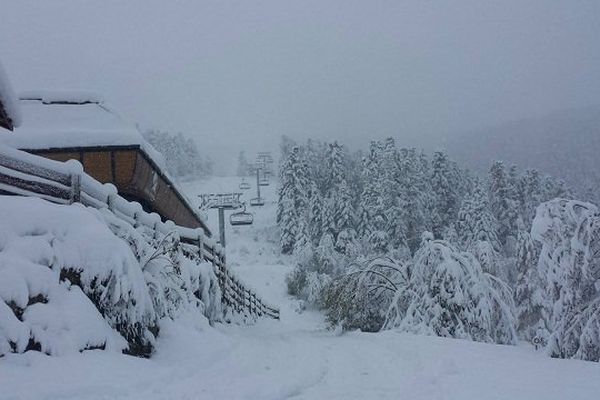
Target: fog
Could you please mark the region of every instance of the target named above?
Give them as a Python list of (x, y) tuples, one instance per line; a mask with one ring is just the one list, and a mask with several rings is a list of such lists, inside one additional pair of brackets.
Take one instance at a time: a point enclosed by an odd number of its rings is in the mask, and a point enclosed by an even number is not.
[(57, 89), (89, 90), (100, 93), (111, 107), (141, 127), (183, 132), (194, 137), (215, 161), (234, 160), (241, 148), (250, 153), (265, 149), (276, 150), (280, 134), (300, 139), (310, 137), (341, 141), (362, 148), (370, 139), (394, 135), (401, 146), (439, 146), (457, 134), (562, 109), (600, 106), (600, 1), (507, 0), (499, 1), (293, 1), (63, 1), (1, 1), (0, 58), (16, 90)]

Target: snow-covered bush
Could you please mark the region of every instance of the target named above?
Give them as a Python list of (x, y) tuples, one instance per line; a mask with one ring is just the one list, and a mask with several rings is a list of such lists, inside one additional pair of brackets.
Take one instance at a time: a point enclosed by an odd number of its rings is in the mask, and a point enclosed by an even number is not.
[(331, 235), (327, 234), (322, 237), (320, 244), (316, 248), (308, 247), (297, 255), (297, 264), (286, 279), (289, 294), (296, 296), (306, 301), (310, 304), (319, 307), (323, 305), (323, 289), (328, 283), (332, 276), (337, 275), (345, 257), (344, 255), (335, 251)]
[(381, 329), (385, 321), (387, 311), (396, 293), (405, 290), (408, 282), (409, 267), (407, 263), (399, 262), (390, 258), (377, 258), (361, 263), (354, 263), (348, 267), (346, 273), (332, 280), (325, 289), (324, 306), (329, 323), (333, 326), (340, 326), (344, 330), (351, 330), (358, 329), (369, 332), (376, 332)]
[(406, 288), (398, 291), (385, 326), (419, 334), (423, 334), (499, 343), (515, 343), (516, 337), (510, 299), (510, 293), (502, 282), (496, 278), (484, 272), (475, 257), (468, 253), (462, 253), (445, 241), (433, 240), (433, 235), (427, 232), (423, 237), (422, 245), (415, 255), (411, 272), (408, 297)]
[[(127, 243), (116, 237), (97, 215), (80, 206), (60, 206), (51, 204), (39, 199), (2, 196), (0, 211), (1, 230), (3, 236), (0, 254), (2, 269), (2, 287), (0, 296), (5, 304), (13, 304), (16, 318), (22, 312), (20, 323), (33, 343), (39, 343), (38, 348), (48, 353), (64, 353), (64, 346), (58, 343), (64, 339), (51, 326), (77, 326), (77, 321), (89, 317), (81, 314), (69, 315), (72, 310), (87, 311), (95, 307), (109, 326), (117, 330), (128, 342), (151, 347), (153, 336), (148, 329), (156, 326), (156, 319), (145, 283), (143, 274)], [(89, 306), (80, 305), (73, 309), (67, 308), (78, 290), (75, 285), (89, 298)], [(49, 325), (43, 309), (63, 316)], [(86, 342), (87, 338), (78, 336), (72, 343), (75, 348)], [(93, 342), (77, 351), (88, 347), (104, 347), (104, 343)], [(15, 268), (22, 263), (27, 263), (29, 268)], [(7, 321), (1, 320), (0, 331)]]
[(600, 213), (597, 207), (589, 203), (560, 199), (556, 199), (539, 205), (533, 224), (531, 237), (543, 244), (537, 269), (543, 285), (546, 289), (544, 306), (550, 316), (550, 326), (552, 330), (547, 349), (551, 356), (565, 358), (577, 358), (587, 360), (600, 361)]
[(190, 309), (210, 318), (218, 318), (220, 311), (220, 292), (211, 267), (184, 256), (178, 238), (174, 235), (158, 238), (154, 244), (146, 238), (143, 227), (134, 228), (116, 217), (107, 210), (95, 210), (78, 205), (62, 206), (34, 198), (0, 196), (0, 328), (0, 354), (36, 349), (53, 355), (94, 348), (103, 348), (148, 356), (151, 352), (163, 318), (175, 319), (182, 310)]

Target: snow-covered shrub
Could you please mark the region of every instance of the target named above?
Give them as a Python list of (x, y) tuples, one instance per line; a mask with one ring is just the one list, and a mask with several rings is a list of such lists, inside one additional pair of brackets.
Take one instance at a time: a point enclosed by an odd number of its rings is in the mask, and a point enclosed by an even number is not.
[(376, 332), (380, 330), (385, 321), (387, 311), (396, 293), (406, 289), (409, 271), (408, 264), (396, 261), (390, 258), (378, 258), (360, 263), (354, 263), (347, 268), (347, 273), (333, 279), (325, 289), (324, 306), (329, 323), (333, 326), (340, 326), (344, 330), (350, 330), (359, 329), (363, 331)]
[(310, 304), (319, 307), (322, 305), (322, 299), (323, 289), (328, 283), (331, 278), (337, 271), (341, 262), (343, 255), (335, 251), (333, 247), (333, 240), (331, 235), (327, 234), (322, 237), (320, 245), (317, 248), (307, 247), (296, 256), (297, 265), (286, 278), (288, 293), (298, 297)]
[[(111, 351), (120, 351), (127, 348), (127, 341), (111, 328), (94, 305), (85, 295), (78, 286), (72, 285), (66, 281), (61, 282), (59, 273), (46, 265), (26, 260), (19, 254), (15, 254), (9, 250), (0, 252), (0, 325), (0, 356), (10, 352), (23, 352), (29, 350), (38, 350), (47, 354), (58, 355), (90, 349), (101, 348)], [(31, 240), (29, 244), (42, 244), (46, 238), (39, 238), (38, 242)], [(11, 244), (16, 238), (9, 238)]]
[[(152, 345), (153, 335), (147, 330), (156, 324), (156, 319), (141, 270), (127, 243), (116, 237), (97, 215), (80, 206), (58, 206), (39, 199), (2, 196), (0, 211), (1, 229), (4, 237), (0, 254), (3, 272), (1, 297), (5, 304), (14, 304), (15, 315), (23, 323), (32, 342), (41, 344), (38, 348), (49, 353), (62, 353), (66, 351), (62, 336), (52, 332), (53, 326), (78, 327), (72, 332), (79, 332), (78, 321), (91, 320), (84, 312), (69, 316), (69, 312), (76, 310), (88, 312), (95, 306), (97, 316), (99, 311), (105, 324), (117, 330), (131, 344)], [(107, 343), (101, 343), (98, 335), (78, 337), (73, 340), (71, 349), (83, 350), (88, 347), (104, 347), (116, 341), (106, 334)], [(72, 300), (79, 290), (86, 294), (90, 306), (78, 305)], [(62, 316), (50, 324), (46, 313)], [(15, 268), (24, 263), (28, 264), (29, 268)], [(80, 346), (90, 339), (89, 345)]]
[(461, 252), (445, 241), (433, 240), (433, 234), (424, 233), (422, 245), (415, 255), (411, 272), (408, 296), (407, 289), (399, 290), (393, 302), (385, 326), (419, 334), (424, 334), (467, 339), (478, 341), (505, 343), (514, 343), (516, 338), (510, 301), (510, 293), (502, 282), (483, 271), (476, 258), (470, 254)]
[(542, 283), (546, 288), (544, 305), (550, 316), (550, 326), (552, 330), (548, 345), (548, 353), (555, 357), (600, 361), (600, 212), (597, 207), (589, 203), (560, 199), (556, 199), (539, 205), (533, 224), (531, 236), (542, 244), (538, 270)]
[(213, 320), (218, 319), (221, 314), (220, 291), (211, 265), (185, 256), (177, 235), (171, 234), (153, 241), (147, 237), (143, 227), (135, 228), (116, 217), (107, 210), (95, 210), (78, 205), (62, 206), (34, 198), (0, 196), (0, 355), (9, 351), (20, 352), (33, 348), (53, 355), (94, 348), (112, 349), (146, 356), (151, 353), (162, 319), (175, 319), (184, 310), (192, 310)]

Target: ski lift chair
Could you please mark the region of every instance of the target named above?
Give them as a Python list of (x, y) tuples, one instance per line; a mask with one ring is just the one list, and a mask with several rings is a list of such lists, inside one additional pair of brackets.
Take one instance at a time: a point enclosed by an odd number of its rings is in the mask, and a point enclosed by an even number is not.
[(250, 206), (264, 206), (265, 203), (263, 198), (257, 197), (258, 198), (254, 198), (250, 199)]
[(239, 185), (239, 189), (243, 190), (247, 190), (251, 188), (251, 185), (248, 183), (244, 181), (242, 181)]
[(269, 186), (269, 181), (266, 179), (262, 179), (259, 181), (259, 185), (262, 186)]
[(239, 212), (236, 212), (231, 214), (229, 219), (230, 221), (230, 225), (235, 226), (248, 225), (252, 225), (253, 223), (253, 214), (246, 212), (246, 208), (244, 204), (244, 210)]

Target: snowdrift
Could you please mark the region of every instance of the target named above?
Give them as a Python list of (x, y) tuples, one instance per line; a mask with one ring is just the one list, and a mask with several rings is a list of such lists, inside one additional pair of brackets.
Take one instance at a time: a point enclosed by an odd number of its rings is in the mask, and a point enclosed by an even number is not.
[(216, 322), (222, 314), (220, 289), (211, 265), (185, 256), (176, 232), (157, 238), (148, 237), (143, 227), (135, 228), (116, 217), (107, 209), (97, 210), (79, 205), (66, 206), (53, 204), (37, 198), (0, 196), (0, 356), (10, 352), (20, 353), (29, 350), (37, 350), (53, 356), (90, 349), (102, 349), (144, 356), (151, 354), (162, 323), (191, 312), (201, 318)]

